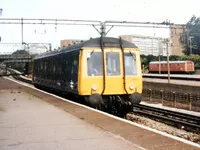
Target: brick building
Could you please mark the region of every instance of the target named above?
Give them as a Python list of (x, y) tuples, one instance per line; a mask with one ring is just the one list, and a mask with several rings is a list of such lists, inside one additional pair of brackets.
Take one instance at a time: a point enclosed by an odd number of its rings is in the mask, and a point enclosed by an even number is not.
[(179, 41), (181, 41), (181, 37), (186, 30), (186, 25), (179, 25), (173, 26), (172, 24), (170, 31), (170, 39), (171, 43), (170, 48), (171, 46), (172, 55), (176, 55), (179, 56), (183, 55), (184, 45)]
[(82, 42), (83, 42), (83, 40), (73, 39), (64, 39), (66, 40), (61, 40), (60, 43), (60, 48), (64, 47), (68, 47), (68, 46)]

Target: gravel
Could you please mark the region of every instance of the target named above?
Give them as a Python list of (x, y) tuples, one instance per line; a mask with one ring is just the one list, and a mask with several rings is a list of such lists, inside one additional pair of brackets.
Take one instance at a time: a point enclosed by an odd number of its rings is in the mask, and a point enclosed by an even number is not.
[(185, 130), (178, 129), (174, 127), (167, 125), (166, 124), (155, 121), (148, 118), (143, 117), (130, 113), (128, 115), (127, 113), (126, 119), (130, 120), (137, 123), (144, 125), (149, 127), (160, 131), (165, 132), (174, 136), (175, 136), (194, 142), (200, 144), (200, 135), (195, 133), (185, 131)]

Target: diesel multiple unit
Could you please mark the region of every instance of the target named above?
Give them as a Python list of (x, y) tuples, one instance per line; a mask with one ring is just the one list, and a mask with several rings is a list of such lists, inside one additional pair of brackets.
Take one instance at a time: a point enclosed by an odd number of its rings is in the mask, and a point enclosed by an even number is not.
[(70, 93), (78, 96), (89, 105), (95, 108), (106, 109), (114, 111), (118, 113), (135, 104), (139, 104), (141, 100), (142, 86), (142, 80), (140, 56), (138, 48), (132, 43), (117, 38), (101, 37), (99, 38), (91, 39), (87, 41), (64, 48), (58, 51), (47, 52), (36, 57), (34, 61), (33, 82), (36, 87), (43, 87), (56, 90), (63, 93)]

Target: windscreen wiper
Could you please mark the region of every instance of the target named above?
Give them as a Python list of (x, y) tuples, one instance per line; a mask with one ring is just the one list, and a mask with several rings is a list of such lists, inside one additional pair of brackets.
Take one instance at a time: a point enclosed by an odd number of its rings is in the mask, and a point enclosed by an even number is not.
[(136, 55), (132, 55), (134, 54), (130, 51), (129, 52), (134, 59), (136, 59), (135, 56)]

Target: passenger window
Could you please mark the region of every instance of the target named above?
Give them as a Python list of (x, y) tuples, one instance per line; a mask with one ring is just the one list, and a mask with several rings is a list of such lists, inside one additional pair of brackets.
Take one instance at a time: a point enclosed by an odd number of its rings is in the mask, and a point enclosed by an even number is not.
[(119, 52), (107, 52), (106, 55), (106, 71), (108, 76), (111, 76), (120, 75), (120, 61)]

